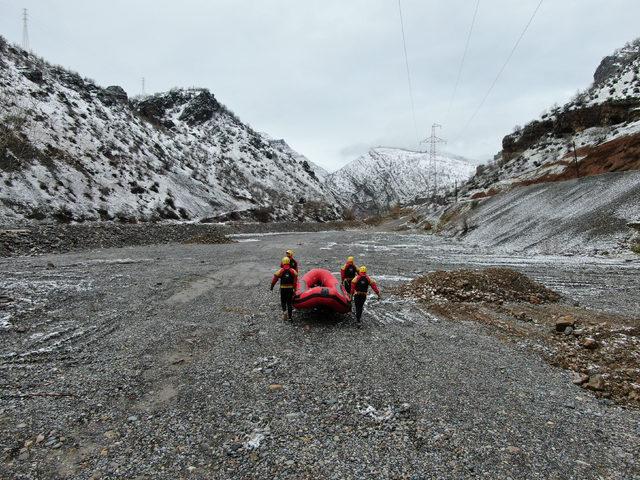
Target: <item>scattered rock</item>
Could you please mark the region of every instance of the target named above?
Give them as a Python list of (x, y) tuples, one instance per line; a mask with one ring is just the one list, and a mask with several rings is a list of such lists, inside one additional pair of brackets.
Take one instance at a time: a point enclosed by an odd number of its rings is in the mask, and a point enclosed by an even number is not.
[(276, 392), (276, 391), (280, 391), (283, 389), (283, 385), (281, 384), (270, 384), (268, 387), (269, 391)]
[(575, 324), (575, 319), (571, 316), (566, 315), (568, 316), (562, 316), (556, 320), (555, 325), (556, 331), (560, 332), (564, 332), (567, 327), (571, 327), (573, 330), (573, 328)]
[(573, 330), (574, 329), (570, 326), (567, 326), (564, 331), (564, 335), (568, 336), (572, 334)]
[(574, 373), (574, 376), (572, 382), (577, 385), (581, 385), (588, 381), (589, 380), (589, 376), (585, 374)]
[(590, 376), (588, 381), (584, 386), (589, 389), (596, 391), (601, 391), (605, 388), (605, 384), (604, 380), (601, 375), (597, 374), (594, 375)]
[(597, 349), (599, 345), (598, 343), (595, 339), (588, 337), (580, 341), (580, 345), (585, 348), (591, 350)]
[(513, 454), (517, 454), (521, 453), (522, 450), (518, 447), (512, 446), (508, 446), (506, 449), (508, 453)]
[(39, 434), (39, 436), (38, 434), (35, 441), (37, 445), (38, 444), (44, 441), (45, 437), (43, 434)]
[(138, 421), (138, 416), (134, 415), (130, 416), (126, 419), (130, 422), (134, 422)]

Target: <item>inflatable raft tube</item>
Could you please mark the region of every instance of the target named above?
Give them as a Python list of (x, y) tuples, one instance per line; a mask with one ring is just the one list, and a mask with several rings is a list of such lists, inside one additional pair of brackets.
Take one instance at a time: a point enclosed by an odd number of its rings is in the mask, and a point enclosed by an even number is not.
[(300, 284), (299, 289), (296, 293), (293, 304), (296, 309), (301, 309), (324, 308), (340, 313), (347, 313), (351, 311), (351, 304), (350, 299), (342, 284), (328, 270), (322, 269), (313, 269), (304, 275), (300, 280)]

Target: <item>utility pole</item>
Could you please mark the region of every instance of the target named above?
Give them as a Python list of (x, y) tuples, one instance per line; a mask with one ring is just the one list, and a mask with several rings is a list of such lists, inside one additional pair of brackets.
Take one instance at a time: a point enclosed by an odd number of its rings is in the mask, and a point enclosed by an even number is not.
[(142, 77), (141, 82), (141, 93), (143, 96), (146, 95), (145, 81), (145, 77)]
[(576, 172), (576, 178), (579, 178), (580, 175), (579, 170), (579, 165), (577, 156), (575, 140), (572, 140), (573, 153), (574, 157), (574, 164)]
[(23, 21), (22, 44), (22, 48), (27, 51), (29, 51), (30, 50), (28, 30), (28, 12), (26, 8), (23, 8), (23, 13), (22, 17)]
[(431, 136), (423, 141), (425, 143), (429, 143), (429, 161), (431, 170), (433, 194), (434, 198), (437, 196), (438, 188), (437, 159), (437, 145), (441, 143), (447, 143), (444, 139), (437, 137), (436, 133), (436, 129), (442, 128), (442, 125), (434, 123), (431, 128)]

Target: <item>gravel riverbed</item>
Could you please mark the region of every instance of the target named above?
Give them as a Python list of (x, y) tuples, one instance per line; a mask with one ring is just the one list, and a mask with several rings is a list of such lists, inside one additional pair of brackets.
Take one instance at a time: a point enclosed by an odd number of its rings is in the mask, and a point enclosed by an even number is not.
[[(570, 372), (550, 366), (524, 346), (500, 341), (481, 325), (463, 321), (452, 322), (427, 313), (416, 302), (390, 294), (395, 286), (436, 269), (508, 265), (585, 306), (623, 314), (635, 313), (640, 282), (640, 262), (632, 257), (570, 257), (498, 255), (424, 236), (351, 231), (273, 235), (251, 234), (232, 237), (234, 244), (166, 244), (0, 259), (0, 373), (0, 478), (142, 478), (307, 478), (311, 479), (376, 478), (639, 478), (640, 412), (599, 398), (573, 384)], [(269, 281), (285, 248), (294, 248), (304, 271), (317, 266), (336, 272), (348, 253), (367, 266), (382, 288), (383, 301), (368, 300), (362, 330), (356, 329), (352, 317), (295, 312), (293, 323), (281, 321), (277, 294), (269, 291)]]

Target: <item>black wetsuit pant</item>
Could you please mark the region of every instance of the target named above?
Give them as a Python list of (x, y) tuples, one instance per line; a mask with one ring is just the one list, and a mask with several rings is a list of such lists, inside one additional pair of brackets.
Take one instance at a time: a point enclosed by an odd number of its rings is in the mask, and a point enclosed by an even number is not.
[(363, 309), (367, 296), (367, 295), (356, 294), (353, 296), (353, 300), (355, 304), (356, 310), (356, 318), (358, 322), (360, 322), (362, 317)]
[(287, 311), (289, 318), (292, 318), (293, 299), (295, 293), (293, 288), (280, 288), (282, 312)]
[(345, 278), (345, 279), (343, 282), (344, 287), (347, 293), (351, 291), (351, 285), (353, 278)]

